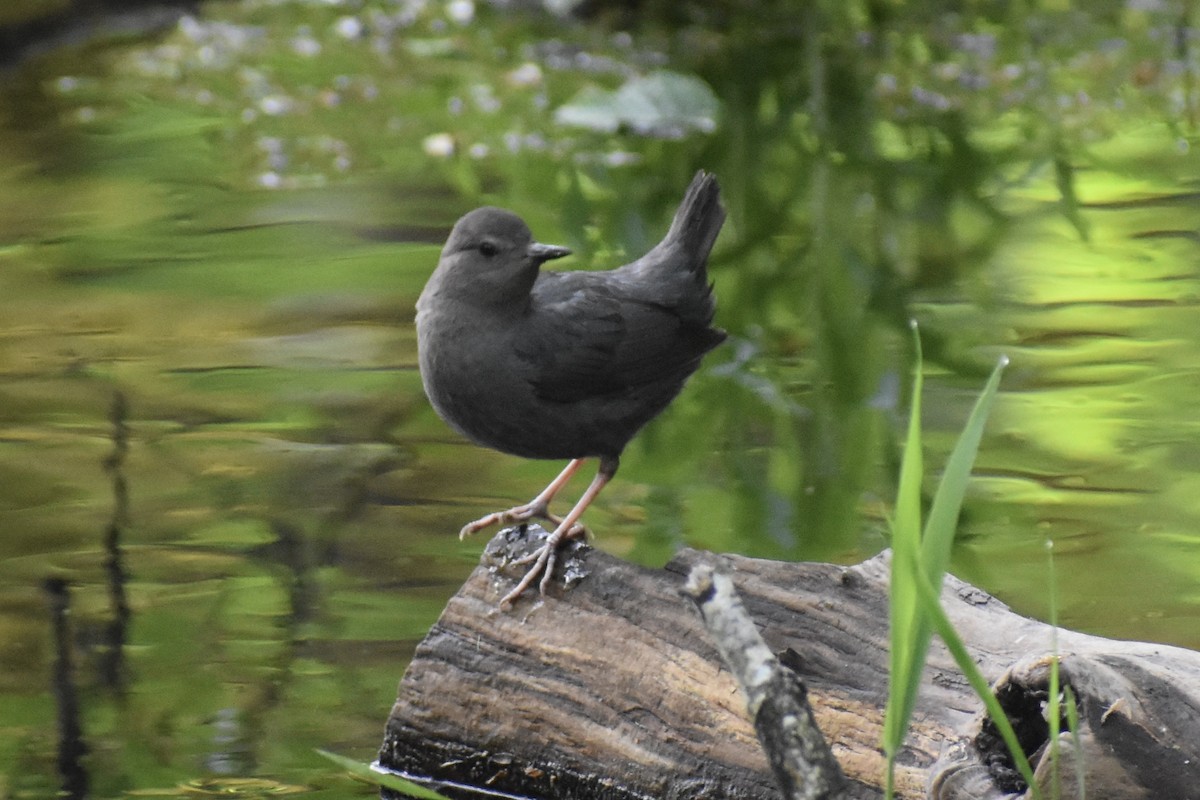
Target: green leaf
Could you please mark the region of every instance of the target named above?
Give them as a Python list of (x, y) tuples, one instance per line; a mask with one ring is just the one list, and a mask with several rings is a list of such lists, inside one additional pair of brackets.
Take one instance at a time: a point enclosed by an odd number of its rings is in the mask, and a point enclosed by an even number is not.
[(620, 125), (620, 115), (615, 103), (615, 93), (589, 84), (580, 90), (568, 103), (555, 110), (554, 119), (559, 124), (584, 128), (603, 133), (615, 133)]
[(940, 591), (935, 590), (933, 581), (917, 561), (907, 561), (901, 565), (901, 569), (913, 571), (917, 579), (914, 583), (918, 591), (922, 613), (942, 639), (951, 655), (976, 694), (983, 702), (988, 713), (1010, 752), (1015, 766), (1027, 783), (1029, 796), (1033, 798), (1040, 798), (1032, 768), (1020, 745), (1014, 730), (1007, 716), (978, 667), (941, 606)]
[(977, 401), (967, 422), (950, 456), (934, 497), (921, 546), (921, 565), (935, 587), (939, 589), (949, 560), (958, 519), (970, 474), (979, 446), (985, 424), (997, 394), (1002, 373), (1008, 362), (1007, 357), (1001, 357)]
[(913, 674), (913, 634), (916, 624), (916, 591), (910, 574), (896, 568), (901, 557), (915, 560), (920, 547), (920, 491), (923, 466), (921, 447), (921, 397), (923, 385), (921, 345), (915, 320), (913, 324), (915, 358), (910, 416), (900, 473), (895, 516), (891, 526), (893, 555), (890, 586), (890, 682), (883, 734), (883, 748), (888, 757), (888, 783), (890, 788), (893, 760), (902, 745), (920, 677), (920, 670)]
[(1086, 798), (1086, 773), (1084, 760), (1081, 756), (1083, 749), (1079, 715), (1077, 702), (1070, 685), (1066, 685), (1064, 689), (1068, 727), (1071, 734), (1076, 756), (1073, 761), (1075, 767), (1076, 789), (1076, 797)]
[[(914, 322), (916, 361), (913, 382), (912, 409), (905, 444), (892, 531), (893, 555), (890, 590), (890, 679), (882, 745), (888, 762), (884, 795), (892, 797), (895, 758), (902, 746), (916, 700), (932, 634), (930, 612), (920, 600), (927, 589), (937, 597), (948, 564), (962, 502), (988, 414), (991, 409), (1007, 359), (1002, 357), (984, 388), (950, 456), (937, 489), (922, 536), (920, 514), (922, 461), (921, 448), (920, 401), (923, 381), (921, 347)], [(928, 579), (927, 587), (917, 584)]]
[[(1052, 639), (1052, 652), (1054, 656), (1050, 662), (1049, 695), (1046, 714), (1049, 727), (1049, 756), (1052, 770), (1051, 781), (1051, 797), (1055, 800), (1061, 798), (1061, 749), (1059, 740), (1062, 714), (1062, 708), (1058, 635), (1057, 590), (1053, 554), (1053, 541), (1047, 540), (1046, 544), (1048, 575), (1048, 587), (1050, 594), (1050, 619)], [(1073, 760), (1079, 762), (1079, 757)]]
[(591, 86), (585, 87), (570, 101), (556, 110), (555, 121), (560, 124), (586, 128), (603, 133), (615, 133), (622, 125), (643, 136), (662, 138), (681, 138), (692, 131), (711, 133), (715, 128), (720, 103), (711, 88), (700, 78), (661, 69), (646, 76), (633, 78), (613, 92)]
[[(902, 538), (898, 545), (906, 548), (911, 546), (915, 550), (919, 545), (919, 533), (921, 526), (921, 505), (920, 501), (923, 465), (921, 441), (921, 397), (923, 390), (923, 358), (918, 329), (915, 320), (912, 324), (915, 352), (915, 358), (910, 416), (901, 467), (896, 505), (896, 516), (893, 526), (893, 536)], [(893, 540), (893, 547), (897, 547), (897, 542)]]

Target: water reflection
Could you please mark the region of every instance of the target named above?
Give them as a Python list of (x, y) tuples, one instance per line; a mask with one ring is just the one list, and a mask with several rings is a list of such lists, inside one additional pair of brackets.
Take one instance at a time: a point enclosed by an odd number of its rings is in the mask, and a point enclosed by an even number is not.
[(69, 584), (60, 579), (50, 579), (44, 585), (50, 601), (54, 649), (53, 693), (57, 711), (58, 727), (58, 770), (61, 781), (59, 794), (72, 800), (78, 800), (88, 795), (89, 777), (83, 762), (89, 749), (84, 739), (80, 718), (80, 711), (73, 665), (73, 644), (67, 621), (70, 608)]
[[(1183, 237), (1145, 235), (1182, 221), (1193, 213), (1170, 196), (1102, 205), (1103, 215), (1093, 216), (1093, 241), (1086, 244), (1054, 217), (1030, 214), (998, 250), (980, 279), (980, 296), (992, 312), (984, 318), (973, 307), (929, 307), (925, 310), (966, 354), (986, 342), (999, 343), (1015, 361), (990, 427), (990, 445), (982, 455), (959, 562), (965, 575), (991, 583), (1021, 611), (1046, 615), (1050, 601), (1029, 578), (1046, 569), (1041, 540), (1053, 540), (1058, 569), (1060, 615), (1065, 624), (1088, 627), (1088, 620), (1103, 619), (1119, 635), (1195, 643), (1175, 602), (1140, 602), (1148, 575), (1167, 595), (1190, 596), (1195, 548), (1187, 531), (1196, 510), (1183, 487), (1191, 482), (1182, 464), (1194, 446), (1185, 409), (1197, 367), (1195, 336), (1188, 328), (1195, 315), (1196, 280), (1194, 244)], [(1005, 568), (990, 566), (1003, 557)]]

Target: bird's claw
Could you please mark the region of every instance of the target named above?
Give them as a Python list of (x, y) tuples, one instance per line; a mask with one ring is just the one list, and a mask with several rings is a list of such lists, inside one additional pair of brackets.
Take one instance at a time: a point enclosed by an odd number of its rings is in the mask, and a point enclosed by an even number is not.
[(544, 596), (550, 584), (557, 558), (558, 543), (548, 541), (535, 551), (513, 562), (517, 565), (523, 565), (533, 562), (533, 566), (527, 571), (519, 583), (501, 599), (499, 604), (502, 609), (508, 609), (512, 607), (517, 599), (541, 576), (542, 580), (538, 581), (539, 593)]
[(460, 540), (464, 540), (468, 537), (480, 531), (497, 524), (503, 524), (510, 515), (512, 510), (505, 512), (495, 512), (488, 514), (465, 525), (461, 529), (459, 535)]
[[(561, 526), (562, 518), (552, 513), (543, 506), (539, 507), (532, 503), (527, 504), (488, 514), (463, 526), (459, 534), (460, 541), (472, 535), (495, 525), (525, 524), (533, 519), (544, 519), (556, 527)], [(570, 538), (587, 535), (587, 530), (581, 523), (577, 522), (571, 526), (568, 536)]]
[(551, 584), (558, 560), (559, 550), (571, 540), (585, 535), (586, 531), (580, 523), (575, 523), (567, 530), (561, 526), (548, 536), (539, 548), (509, 563), (519, 566), (532, 564), (517, 585), (500, 600), (499, 606), (506, 610), (512, 607), (517, 599), (537, 581), (540, 595), (545, 596)]
[(549, 513), (543, 510), (541, 515), (531, 504), (526, 504), (501, 511), (490, 513), (463, 526), (459, 534), (460, 540), (486, 529), (495, 525), (506, 525), (526, 523), (531, 519)]

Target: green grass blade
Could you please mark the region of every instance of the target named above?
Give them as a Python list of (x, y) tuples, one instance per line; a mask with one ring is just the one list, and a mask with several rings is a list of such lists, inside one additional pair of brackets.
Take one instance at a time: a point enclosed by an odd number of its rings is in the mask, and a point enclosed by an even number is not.
[(921, 401), (923, 389), (923, 356), (917, 326), (914, 320), (912, 327), (914, 334), (915, 360), (911, 398), (911, 409), (901, 465), (896, 503), (896, 514), (892, 524), (893, 548), (912, 549), (914, 553), (919, 546), (921, 524), (921, 487), (923, 476), (923, 460), (921, 442)]
[(1033, 770), (1019, 743), (1013, 728), (986, 679), (979, 670), (962, 640), (958, 635), (940, 603), (940, 591), (935, 591), (932, 582), (919, 563), (913, 561), (903, 566), (919, 575), (915, 584), (918, 592), (922, 610), (942, 640), (974, 691), (984, 703), (986, 709), (1012, 756), (1014, 764), (1028, 785), (1030, 798), (1041, 798), (1034, 779)]
[[(887, 758), (886, 795), (891, 798), (894, 760), (903, 742), (919, 679), (919, 670), (914, 681), (911, 666), (913, 662), (912, 633), (916, 620), (916, 593), (909, 576), (898, 572), (894, 556), (890, 586), (890, 682), (882, 745)], [(915, 361), (910, 415), (900, 472), (895, 515), (891, 526), (893, 551), (906, 553), (915, 558), (919, 550), (921, 521), (920, 494), (923, 465), (921, 447), (921, 398), (923, 386), (921, 346), (914, 321)]]
[(1059, 653), (1057, 632), (1058, 628), (1056, 575), (1053, 558), (1053, 540), (1047, 540), (1046, 545), (1048, 573), (1049, 611), (1052, 638), (1051, 647), (1053, 658), (1050, 664), (1049, 689), (1047, 712), (1049, 731), (1049, 752), (1052, 770), (1051, 785), (1051, 800), (1061, 800), (1061, 749), (1059, 739), (1062, 715)]
[(921, 545), (921, 565), (935, 587), (940, 587), (949, 560), (961, 506), (986, 422), (997, 394), (1002, 373), (1008, 362), (1007, 357), (1001, 357), (979, 397), (949, 458), (933, 500)]
[[(924, 535), (919, 539), (921, 572), (935, 594), (939, 591), (950, 556), (962, 502), (987, 417), (993, 404), (1007, 359), (1001, 358), (980, 395), (950, 456), (935, 494), (924, 529)], [(921, 677), (933, 631), (927, 614), (919, 607), (914, 610), (906, 655), (910, 662), (900, 671), (908, 680), (897, 717), (906, 727), (916, 702)], [(916, 574), (896, 566), (910, 560), (909, 552), (894, 552), (893, 580), (906, 584), (921, 579)]]
[(1083, 755), (1083, 746), (1081, 734), (1078, 706), (1073, 692), (1069, 684), (1064, 689), (1068, 728), (1071, 733), (1075, 754), (1074, 760), (1076, 784), (1076, 797), (1081, 798), (1087, 797), (1086, 790), (1086, 782)]
[(370, 765), (321, 749), (315, 749), (317, 753), (340, 767), (356, 777), (375, 785), (395, 790), (420, 800), (448, 800), (445, 796), (418, 784), (391, 774), (375, 771)]
[[(963, 497), (987, 418), (996, 397), (1006, 358), (1000, 360), (980, 395), (948, 461), (922, 534), (920, 512), (922, 460), (921, 449), (920, 400), (923, 381), (920, 342), (917, 338), (912, 407), (903, 458), (892, 533), (893, 556), (891, 582), (890, 681), (882, 744), (887, 760), (885, 796), (892, 796), (895, 757), (901, 747), (915, 705), (932, 632), (930, 616), (919, 599), (922, 593), (918, 581), (930, 581), (928, 588), (936, 597), (949, 559)], [(904, 565), (921, 565), (921, 572)]]
[(1061, 779), (1060, 762), (1061, 750), (1059, 738), (1061, 725), (1060, 671), (1056, 644), (1052, 648), (1054, 655), (1050, 663), (1049, 694), (1047, 709), (1047, 720), (1049, 727), (1049, 754), (1052, 772), (1051, 777), (1051, 794), (1052, 800), (1061, 800)]

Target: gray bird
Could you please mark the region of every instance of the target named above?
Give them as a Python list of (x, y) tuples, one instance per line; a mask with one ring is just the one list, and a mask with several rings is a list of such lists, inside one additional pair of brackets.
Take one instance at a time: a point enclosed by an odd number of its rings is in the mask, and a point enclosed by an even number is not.
[[(483, 517), (463, 527), (461, 537), (495, 524), (522, 523), (537, 517), (557, 526), (541, 548), (522, 561), (533, 565), (500, 605), (507, 608), (541, 575), (540, 588), (544, 594), (553, 573), (558, 547), (567, 540), (585, 534), (579, 517), (617, 471), (622, 451), (633, 436), (673, 400), (706, 353), (725, 339), (725, 331), (710, 327), (716, 307), (706, 269), (708, 256), (725, 218), (716, 178), (702, 171), (694, 177), (664, 239), (642, 258), (610, 271), (542, 272), (542, 263), (568, 255), (569, 249), (535, 242), (526, 223), (513, 212), (493, 207), (478, 208), (462, 217), (452, 229), (437, 266), (417, 302), (416, 322), (420, 369), (425, 392), (438, 414), (455, 430), (478, 444), (525, 458), (571, 460), (559, 476), (529, 503)], [(551, 500), (590, 456), (600, 459), (597, 475), (569, 513), (561, 519), (548, 511)]]

